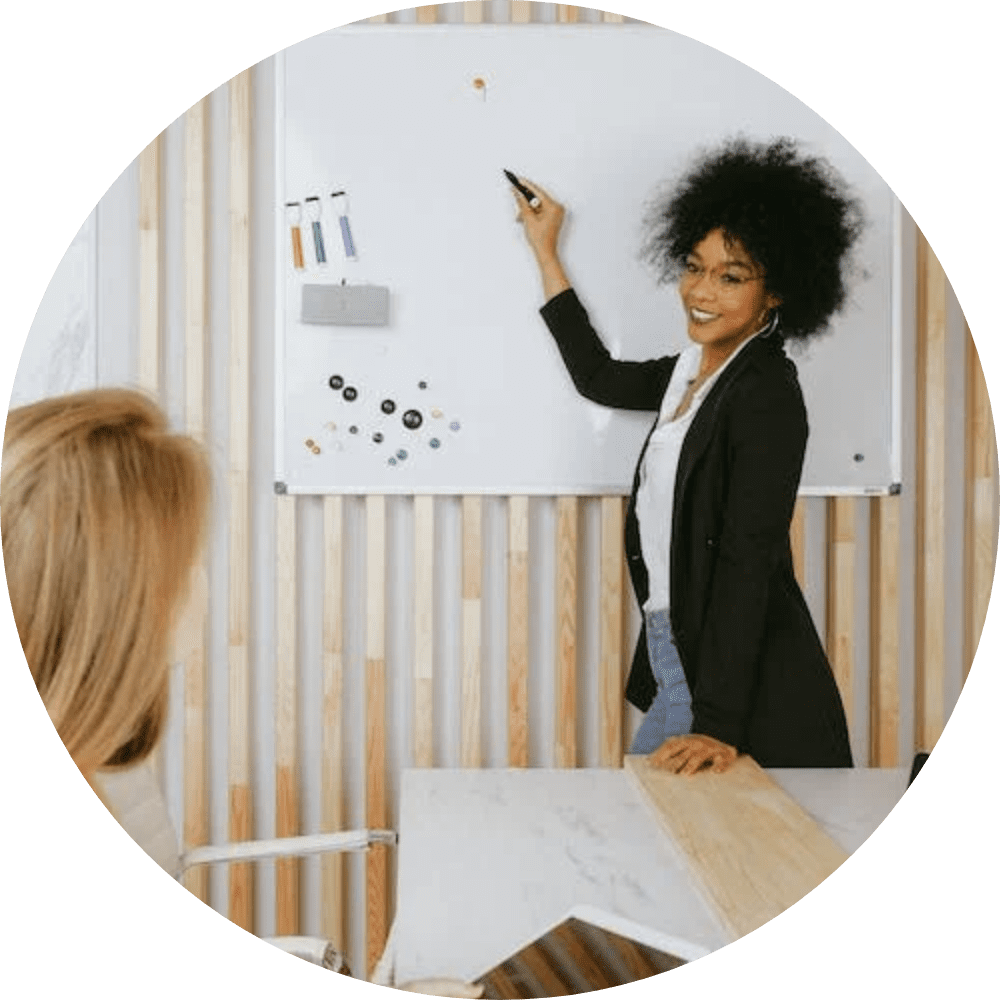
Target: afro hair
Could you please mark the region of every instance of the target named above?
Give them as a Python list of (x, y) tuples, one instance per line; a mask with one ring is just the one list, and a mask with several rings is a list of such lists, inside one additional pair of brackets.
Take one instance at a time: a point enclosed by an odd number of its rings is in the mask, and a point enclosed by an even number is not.
[(739, 137), (700, 159), (663, 200), (654, 205), (647, 219), (646, 259), (655, 267), (664, 282), (680, 276), (690, 251), (712, 230), (721, 229), (728, 241), (737, 241), (764, 271), (766, 289), (781, 300), (780, 315), (782, 336), (802, 341), (827, 329), (831, 315), (842, 307), (846, 297), (845, 276), (848, 254), (863, 227), (863, 210), (834, 169), (823, 159), (801, 155), (792, 139), (781, 138), (769, 144), (755, 144)]

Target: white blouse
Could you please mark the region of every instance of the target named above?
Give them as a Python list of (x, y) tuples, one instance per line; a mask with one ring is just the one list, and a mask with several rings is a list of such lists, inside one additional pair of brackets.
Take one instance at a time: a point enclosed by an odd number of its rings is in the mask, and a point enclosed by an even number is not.
[(644, 612), (667, 610), (670, 606), (669, 580), (672, 519), (676, 474), (680, 451), (693, 418), (710, 389), (726, 367), (754, 337), (750, 337), (740, 345), (712, 375), (696, 391), (685, 413), (675, 420), (671, 419), (690, 384), (698, 375), (702, 350), (701, 344), (693, 343), (680, 354), (661, 404), (657, 425), (649, 440), (640, 471), (640, 483), (636, 499), (636, 513), (639, 523), (641, 549), (648, 573), (649, 596), (643, 607)]

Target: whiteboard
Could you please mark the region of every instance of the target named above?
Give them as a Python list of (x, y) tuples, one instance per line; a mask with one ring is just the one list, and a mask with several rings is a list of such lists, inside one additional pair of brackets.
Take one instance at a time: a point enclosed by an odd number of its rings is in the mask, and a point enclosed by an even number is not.
[[(899, 330), (893, 271), (898, 267), (898, 204), (888, 187), (853, 147), (801, 102), (743, 64), (686, 37), (651, 27), (429, 26), (422, 28), (341, 28), (309, 39), (279, 54), (276, 71), (276, 490), (293, 493), (627, 494), (638, 455), (654, 415), (608, 410), (578, 396), (538, 312), (542, 289), (502, 169), (534, 179), (568, 207), (561, 247), (568, 274), (613, 356), (642, 360), (681, 350), (688, 341), (675, 287), (660, 285), (639, 255), (648, 203), (702, 150), (738, 133), (757, 140), (789, 135), (834, 163), (864, 202), (868, 224), (857, 254), (849, 302), (828, 335), (794, 356), (809, 411), (810, 435), (802, 482), (803, 493), (881, 493), (898, 483)], [(311, 325), (300, 321), (305, 284), (378, 285), (390, 289), (389, 320), (385, 326)], [(317, 262), (308, 219), (302, 222), (304, 267), (294, 267), (287, 202), (318, 196), (327, 262)], [(333, 191), (343, 190), (357, 259), (346, 256)], [(420, 414), (419, 427), (403, 424), (409, 410)]]

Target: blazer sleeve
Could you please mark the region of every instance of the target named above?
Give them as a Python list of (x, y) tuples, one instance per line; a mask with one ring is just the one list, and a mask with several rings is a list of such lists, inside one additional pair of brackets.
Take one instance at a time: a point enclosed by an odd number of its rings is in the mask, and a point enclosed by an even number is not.
[(676, 355), (640, 362), (616, 360), (612, 358), (589, 321), (588, 314), (573, 289), (568, 289), (549, 300), (539, 311), (553, 336), (573, 383), (581, 395), (601, 405), (628, 410), (658, 410), (676, 362)]
[(776, 585), (776, 568), (787, 553), (790, 526), (809, 432), (804, 404), (796, 385), (790, 380), (749, 395), (734, 406), (729, 423), (728, 486), (714, 571), (696, 655), (695, 685), (692, 694), (693, 732), (704, 733), (740, 749), (743, 745), (757, 680), (757, 671), (765, 635), (770, 588)]

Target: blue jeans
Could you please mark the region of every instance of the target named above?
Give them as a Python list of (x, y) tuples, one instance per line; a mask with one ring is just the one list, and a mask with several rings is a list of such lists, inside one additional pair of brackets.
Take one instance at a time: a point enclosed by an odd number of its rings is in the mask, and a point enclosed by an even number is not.
[(647, 754), (657, 749), (668, 737), (689, 733), (693, 718), (690, 693), (676, 647), (672, 638), (668, 610), (647, 613), (645, 617), (647, 647), (650, 663), (657, 685), (657, 694), (638, 729), (629, 751), (632, 754)]

